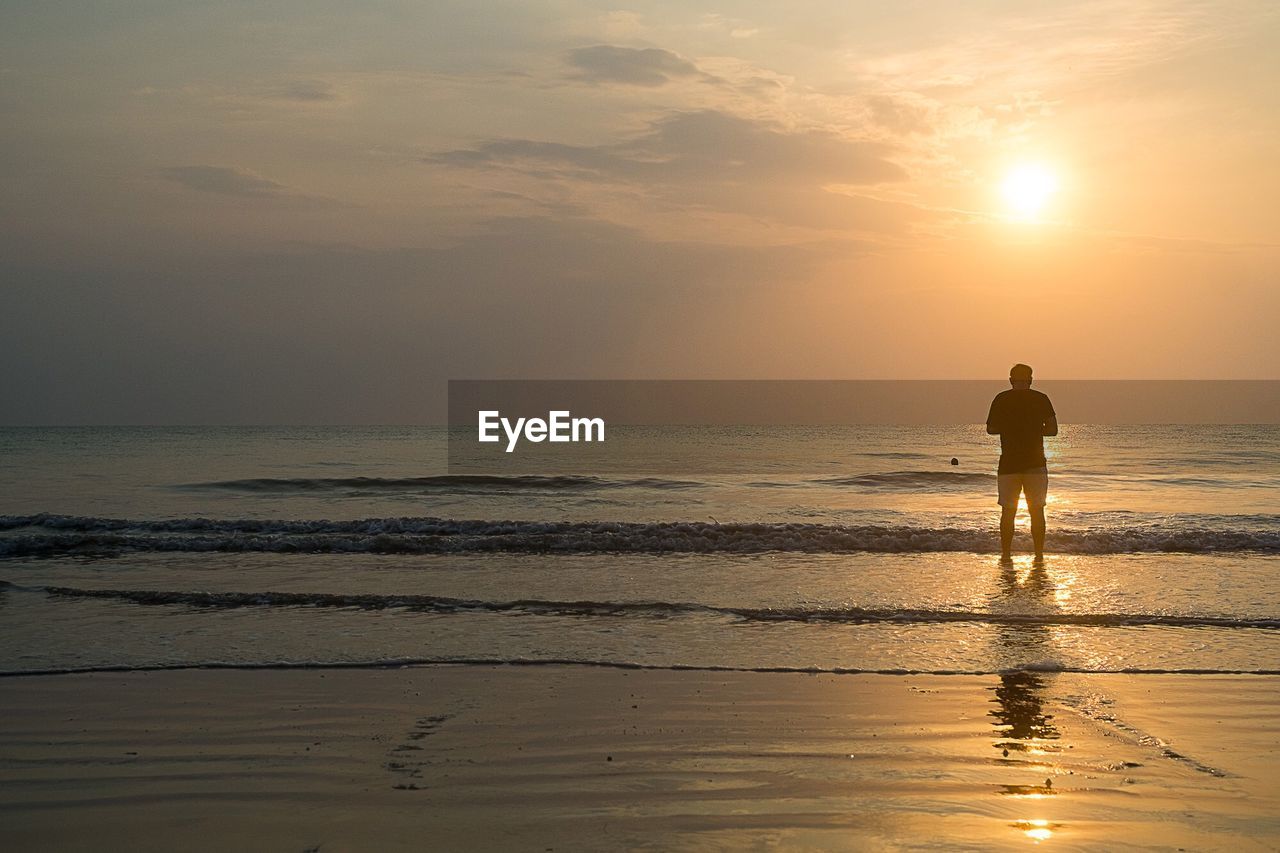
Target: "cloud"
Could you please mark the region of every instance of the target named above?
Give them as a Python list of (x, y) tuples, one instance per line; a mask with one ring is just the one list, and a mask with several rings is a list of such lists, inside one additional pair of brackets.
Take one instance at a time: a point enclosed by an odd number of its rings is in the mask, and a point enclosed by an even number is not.
[(867, 184), (905, 180), (905, 171), (886, 157), (890, 150), (881, 143), (850, 139), (826, 130), (786, 128), (768, 121), (746, 118), (714, 110), (674, 113), (653, 122), (645, 133), (620, 143), (595, 146), (583, 146), (526, 139), (491, 140), (471, 148), (443, 152), (428, 158), (428, 162), (470, 167), (492, 166), (544, 173), (548, 170), (585, 178), (646, 182), (690, 182), (694, 183), (796, 181), (813, 186), (831, 182)]
[(701, 30), (727, 34), (730, 38), (739, 39), (751, 38), (757, 35), (762, 31), (760, 27), (751, 25), (741, 19), (729, 18), (719, 13), (707, 13), (702, 16), (697, 26)]
[(280, 99), (307, 102), (333, 101), (337, 97), (331, 85), (323, 81), (313, 80), (293, 80), (285, 83), (267, 92), (268, 96)]
[(872, 117), (877, 124), (898, 135), (904, 135), (916, 133), (926, 133), (932, 130), (928, 104), (912, 100), (904, 96), (873, 95), (867, 99), (867, 105)]
[(657, 87), (668, 83), (672, 78), (709, 77), (701, 72), (693, 63), (673, 52), (657, 48), (630, 48), (604, 44), (571, 50), (567, 56), (567, 62), (577, 70), (574, 78), (594, 83), (616, 83), (647, 87)]
[(1140, 68), (1167, 65), (1171, 57), (1223, 44), (1233, 33), (1257, 24), (1257, 15), (1228, 13), (1197, 2), (1136, 3), (1117, 0), (1098, 0), (1090, 3), (1049, 5), (1041, 12), (1029, 10), (1000, 17), (987, 27), (961, 32), (948, 39), (880, 54), (868, 54), (854, 61), (853, 69), (865, 83), (893, 91), (948, 92), (950, 98), (968, 97), (985, 103), (1010, 91), (1078, 94), (1099, 86), (1109, 93)]
[(164, 176), (190, 189), (207, 192), (245, 197), (284, 197), (290, 195), (288, 187), (240, 168), (208, 165), (171, 166), (160, 171)]
[(636, 37), (644, 33), (647, 29), (640, 16), (634, 12), (622, 10), (615, 10), (603, 14), (598, 18), (597, 26), (607, 37), (616, 38)]
[(162, 176), (187, 188), (195, 191), (249, 199), (268, 199), (274, 203), (312, 208), (321, 207), (350, 207), (352, 203), (321, 195), (311, 195), (296, 191), (285, 185), (242, 168), (210, 165), (186, 165), (163, 168), (159, 171)]
[(539, 179), (589, 205), (593, 199), (599, 216), (614, 219), (622, 199), (640, 204), (630, 215), (687, 216), (703, 217), (709, 212), (740, 218), (740, 225), (759, 236), (761, 222), (774, 222), (805, 229), (837, 229), (869, 233), (902, 232), (916, 215), (906, 206), (827, 191), (829, 186), (862, 187), (904, 181), (908, 174), (888, 157), (894, 150), (881, 143), (855, 139), (822, 129), (791, 128), (766, 120), (741, 117), (713, 110), (673, 113), (652, 122), (645, 131), (620, 142), (591, 146), (515, 138), (486, 141), (470, 148), (442, 152), (425, 159), (428, 163), (466, 169), (481, 169)]

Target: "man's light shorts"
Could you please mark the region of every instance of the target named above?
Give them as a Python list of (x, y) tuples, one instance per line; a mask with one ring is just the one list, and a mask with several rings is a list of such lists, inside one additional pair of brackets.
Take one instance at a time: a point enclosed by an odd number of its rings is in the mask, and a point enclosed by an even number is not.
[(1012, 507), (1017, 506), (1020, 493), (1025, 491), (1027, 507), (1044, 507), (1047, 498), (1048, 480), (1047, 466), (1018, 473), (998, 475), (998, 501), (1001, 506)]

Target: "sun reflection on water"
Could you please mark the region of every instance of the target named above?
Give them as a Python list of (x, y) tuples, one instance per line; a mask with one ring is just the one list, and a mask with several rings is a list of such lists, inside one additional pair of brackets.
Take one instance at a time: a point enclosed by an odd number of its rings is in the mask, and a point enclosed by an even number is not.
[(1032, 819), (1014, 822), (1011, 826), (1022, 831), (1028, 837), (1037, 842), (1051, 839), (1055, 830), (1061, 825), (1042, 819)]
[[(1054, 787), (1053, 780), (1060, 772), (1057, 757), (1064, 747), (1047, 694), (1048, 684), (1053, 675), (1026, 668), (1034, 662), (1055, 658), (1054, 634), (1048, 625), (1031, 621), (1000, 626), (996, 641), (1000, 656), (1008, 666), (993, 689), (992, 708), (988, 711), (995, 733), (992, 746), (1001, 752), (995, 763), (1034, 777), (1030, 780), (996, 786), (997, 796), (1048, 804), (1064, 792)], [(1043, 560), (1003, 560), (999, 565), (999, 591), (992, 601), (993, 609), (1016, 613), (1050, 613), (1060, 610), (1062, 603), (1070, 599), (1078, 578), (1068, 565), (1050, 575)], [(1060, 825), (1040, 817), (1010, 823), (1036, 844), (1051, 839)]]

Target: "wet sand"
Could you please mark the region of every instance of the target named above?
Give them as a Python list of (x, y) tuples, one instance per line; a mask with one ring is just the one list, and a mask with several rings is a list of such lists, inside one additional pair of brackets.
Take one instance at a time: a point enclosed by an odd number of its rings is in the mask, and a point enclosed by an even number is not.
[(0, 678), (0, 809), (7, 850), (371, 850), (832, 849), (1103, 849), (1274, 850), (1280, 847), (1280, 676), (1015, 674), (1002, 676), (823, 675), (606, 669), (589, 667), (434, 666), (383, 670), (209, 670)]

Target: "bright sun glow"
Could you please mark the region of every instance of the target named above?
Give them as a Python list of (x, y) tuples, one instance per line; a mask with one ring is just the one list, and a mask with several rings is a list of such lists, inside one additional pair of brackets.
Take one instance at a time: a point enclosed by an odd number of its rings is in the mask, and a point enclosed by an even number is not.
[(1058, 181), (1052, 172), (1040, 165), (1022, 165), (1009, 172), (1002, 185), (1003, 194), (1010, 211), (1016, 218), (1026, 220), (1035, 220), (1058, 188)]

